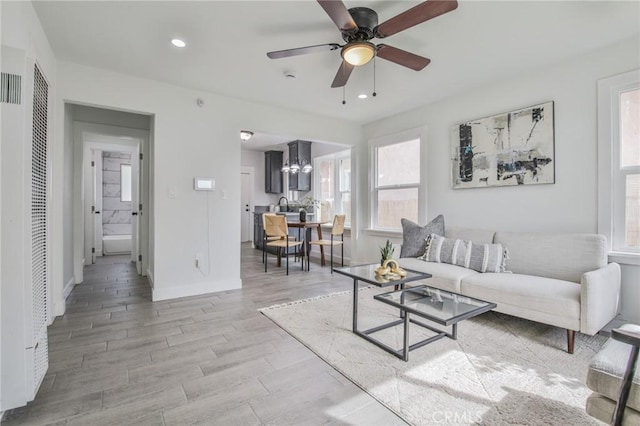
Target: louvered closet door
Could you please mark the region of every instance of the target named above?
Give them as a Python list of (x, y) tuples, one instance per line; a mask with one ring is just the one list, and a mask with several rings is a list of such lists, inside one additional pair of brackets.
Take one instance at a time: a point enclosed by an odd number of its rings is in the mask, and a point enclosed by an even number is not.
[(34, 74), (33, 107), (32, 171), (31, 190), (32, 270), (32, 320), (33, 340), (27, 343), (33, 345), (33, 394), (35, 394), (48, 368), (48, 344), (47, 335), (48, 313), (48, 268), (47, 249), (48, 239), (47, 218), (48, 202), (47, 189), (47, 177), (48, 103), (48, 85), (37, 65), (35, 65)]

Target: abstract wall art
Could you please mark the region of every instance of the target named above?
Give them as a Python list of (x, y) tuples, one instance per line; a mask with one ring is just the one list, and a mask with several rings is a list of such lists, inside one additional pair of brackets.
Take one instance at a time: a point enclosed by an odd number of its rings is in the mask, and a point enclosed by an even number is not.
[(553, 101), (456, 125), (451, 128), (451, 139), (452, 185), (453, 189), (499, 186), (508, 186), (538, 184), (549, 184), (555, 182), (554, 142), (554, 106)]

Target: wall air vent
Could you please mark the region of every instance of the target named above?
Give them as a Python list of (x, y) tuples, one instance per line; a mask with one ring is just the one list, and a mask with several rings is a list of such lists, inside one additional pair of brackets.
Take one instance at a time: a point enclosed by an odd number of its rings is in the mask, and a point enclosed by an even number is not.
[(16, 74), (11, 74), (3, 72), (1, 73), (0, 102), (2, 103), (17, 104), (21, 104), (21, 76)]
[(38, 66), (34, 65), (33, 102), (31, 185), (31, 191), (32, 273), (32, 324), (33, 328), (32, 341), (28, 343), (33, 345), (34, 349), (33, 394), (34, 398), (48, 368), (47, 328), (49, 316), (48, 309), (49, 266), (48, 253), (48, 177), (47, 173), (49, 161), (48, 156), (48, 84)]

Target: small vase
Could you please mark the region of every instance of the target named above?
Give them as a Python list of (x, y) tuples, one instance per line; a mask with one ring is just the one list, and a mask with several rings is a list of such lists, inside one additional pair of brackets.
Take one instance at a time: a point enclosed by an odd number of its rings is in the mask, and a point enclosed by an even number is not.
[(306, 220), (307, 213), (306, 210), (302, 209), (300, 209), (299, 212), (299, 218), (300, 222), (305, 222)]

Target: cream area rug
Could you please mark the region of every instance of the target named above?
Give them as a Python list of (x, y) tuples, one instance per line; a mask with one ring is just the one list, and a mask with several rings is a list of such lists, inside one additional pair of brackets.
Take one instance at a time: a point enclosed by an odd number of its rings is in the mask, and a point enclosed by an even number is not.
[[(444, 338), (410, 352), (409, 361), (404, 362), (352, 333), (352, 291), (262, 309), (261, 312), (314, 352), (334, 368), (409, 423), (415, 425), (472, 424), (497, 425), (602, 425), (585, 413), (585, 401), (590, 392), (584, 384), (589, 361), (607, 339), (600, 336), (587, 336), (577, 333), (575, 353), (571, 355), (566, 352), (566, 330), (491, 312), (458, 324), (458, 340)], [(364, 330), (397, 318), (398, 312), (389, 306), (374, 300), (373, 295), (382, 291), (376, 288), (365, 288), (359, 290), (359, 329)], [(374, 334), (378, 338), (394, 348), (402, 348), (402, 325)], [(411, 343), (422, 339), (431, 333), (413, 324), (410, 330)]]

